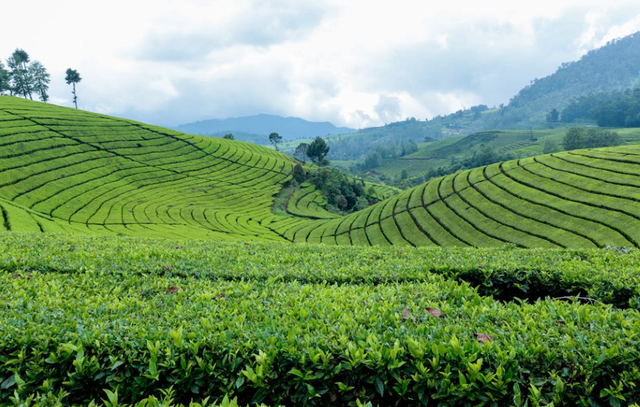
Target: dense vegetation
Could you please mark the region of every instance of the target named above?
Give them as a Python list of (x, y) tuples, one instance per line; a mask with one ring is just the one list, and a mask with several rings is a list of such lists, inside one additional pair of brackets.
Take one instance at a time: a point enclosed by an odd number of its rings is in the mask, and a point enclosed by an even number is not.
[[(451, 114), (422, 120), (412, 118), (380, 127), (363, 129), (351, 134), (333, 136), (326, 138), (332, 150), (329, 160), (355, 160), (362, 164), (367, 154), (378, 147), (387, 148), (400, 145), (410, 139), (417, 143), (496, 129), (514, 129), (527, 130), (531, 128), (543, 128), (547, 126), (547, 115), (554, 109), (560, 113), (575, 100), (599, 93), (623, 92), (637, 85), (640, 68), (640, 32), (627, 37), (612, 41), (605, 46), (591, 51), (575, 62), (563, 63), (555, 73), (540, 79), (535, 79), (512, 98), (509, 103), (490, 108), (484, 104), (460, 110)], [(627, 126), (620, 124), (607, 124), (618, 127)]]
[(602, 93), (589, 96), (585, 96), (575, 100), (563, 110), (560, 119), (564, 122), (587, 121), (595, 121), (599, 126), (606, 127), (640, 127), (640, 88), (636, 88), (632, 90), (628, 89), (622, 92)]
[[(138, 123), (7, 97), (0, 97), (0, 230), (62, 232), (92, 234), (256, 240), (272, 240), (349, 245), (385, 245), (498, 246), (509, 243), (524, 247), (571, 247), (640, 246), (640, 217), (637, 213), (640, 155), (638, 146), (623, 146), (602, 150), (580, 150), (498, 163), (437, 178), (369, 207), (384, 190), (354, 181), (329, 168), (313, 173), (302, 181), (304, 192), (291, 191), (278, 214), (274, 207), (276, 197), (293, 180), (295, 160), (273, 150), (231, 140), (192, 136)], [(335, 218), (326, 214), (333, 204), (341, 212), (366, 208), (347, 216)]]
[[(640, 180), (640, 146), (627, 146), (566, 152), (493, 164), (444, 176), (391, 197), (393, 190), (354, 181), (327, 167), (308, 172), (291, 158), (274, 150), (227, 139), (192, 136), (144, 124), (5, 96), (0, 98), (0, 230), (0, 257), (0, 405), (135, 405), (147, 407), (174, 405), (380, 405), (631, 405), (639, 399), (640, 278), (637, 272), (640, 220), (637, 208)], [(329, 213), (331, 195), (365, 208), (346, 217)], [(447, 144), (450, 151), (463, 150), (471, 143), (500, 137), (489, 133)], [(414, 248), (409, 246), (494, 246), (490, 249)], [(374, 196), (387, 199), (370, 207), (368, 199)], [(326, 244), (293, 246), (286, 241)], [(325, 197), (323, 187), (336, 189)], [(515, 246), (540, 248), (524, 251)]]
[(568, 250), (460, 249), (336, 248), (301, 245), (162, 240), (0, 233), (0, 287), (2, 319), (0, 326), (0, 401), (25, 405), (65, 403), (84, 405), (101, 399), (152, 406), (223, 401), (223, 397), (237, 398), (238, 404), (263, 403), (270, 405), (472, 405), (631, 405), (640, 398), (640, 356), (638, 343), (640, 298), (637, 250)]
[(622, 144), (622, 139), (617, 132), (613, 131), (594, 128), (580, 128), (575, 127), (568, 129), (563, 141), (564, 150), (571, 150), (615, 146)]
[(38, 61), (31, 61), (29, 54), (25, 51), (21, 49), (16, 49), (6, 61), (7, 69), (0, 60), (0, 96), (6, 92), (12, 95), (33, 99), (34, 94), (40, 98), (40, 100), (45, 102), (49, 100), (48, 91), (50, 80), (50, 75), (42, 64)]

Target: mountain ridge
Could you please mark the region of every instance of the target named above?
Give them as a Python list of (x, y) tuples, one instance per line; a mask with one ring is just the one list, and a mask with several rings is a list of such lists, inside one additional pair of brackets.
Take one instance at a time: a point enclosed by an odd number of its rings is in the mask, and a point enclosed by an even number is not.
[[(226, 132), (232, 134), (235, 132), (247, 133), (254, 136), (268, 136), (271, 132), (276, 132), (286, 140), (291, 140), (299, 138), (314, 138), (317, 136), (325, 136), (329, 134), (342, 134), (354, 132), (355, 129), (344, 127), (338, 127), (327, 121), (321, 122), (315, 122), (296, 117), (286, 117), (262, 113), (261, 114), (223, 119), (208, 119), (184, 124), (174, 127), (174, 129), (182, 132), (201, 135), (219, 135)], [(265, 137), (265, 144), (268, 144), (268, 139)]]

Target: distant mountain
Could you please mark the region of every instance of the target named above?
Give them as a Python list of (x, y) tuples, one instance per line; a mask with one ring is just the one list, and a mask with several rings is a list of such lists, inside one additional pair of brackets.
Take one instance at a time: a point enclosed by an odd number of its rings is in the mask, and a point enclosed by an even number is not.
[(546, 114), (554, 108), (560, 110), (567, 106), (571, 101), (582, 96), (592, 95), (597, 93), (619, 91), (635, 87), (640, 83), (640, 31), (624, 38), (612, 41), (600, 48), (591, 51), (582, 57), (579, 61), (562, 64), (555, 73), (541, 79), (536, 79), (512, 98), (507, 108), (514, 111), (515, 115), (507, 111), (507, 116), (521, 116), (524, 112), (528, 119), (520, 121), (534, 124), (545, 120)]
[(440, 116), (428, 121), (411, 120), (387, 125), (382, 127), (361, 130), (347, 136), (328, 138), (331, 149), (328, 159), (351, 160), (362, 160), (367, 153), (378, 146), (387, 147), (398, 146), (410, 138), (417, 142), (468, 135), (486, 130), (547, 128), (546, 117), (553, 109), (561, 111), (573, 101), (589, 95), (622, 91), (640, 85), (640, 32), (612, 41), (600, 48), (591, 51), (574, 62), (563, 63), (556, 72), (540, 79), (535, 79), (527, 86), (518, 92), (507, 105), (502, 105), (491, 109), (484, 105), (475, 106), (444, 116)]
[[(214, 119), (185, 124), (176, 127), (175, 129), (182, 132), (201, 135), (219, 135), (225, 133), (244, 133), (248, 135), (268, 136), (270, 133), (275, 132), (282, 136), (284, 140), (294, 140), (300, 138), (314, 138), (317, 136), (325, 136), (331, 134), (347, 134), (355, 131), (354, 129), (342, 127), (337, 127), (328, 122), (311, 122), (303, 119), (291, 117), (286, 117), (264, 114), (251, 116), (225, 119)], [(235, 137), (240, 140), (243, 137)], [(266, 137), (264, 141), (268, 144)]]

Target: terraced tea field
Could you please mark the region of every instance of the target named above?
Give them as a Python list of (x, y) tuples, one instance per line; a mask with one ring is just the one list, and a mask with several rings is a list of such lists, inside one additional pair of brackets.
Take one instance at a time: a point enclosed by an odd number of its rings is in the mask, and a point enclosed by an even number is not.
[[(292, 176), (294, 160), (273, 150), (229, 140), (192, 136), (131, 121), (7, 97), (0, 99), (0, 406), (89, 405), (115, 407), (288, 405), (383, 406), (395, 405), (638, 406), (640, 397), (640, 276), (638, 272), (640, 238), (640, 146), (582, 150), (496, 164), (437, 179), (345, 217), (325, 212), (323, 197), (308, 183), (291, 192), (281, 214), (274, 207)], [(498, 246), (484, 248), (410, 246)]]
[(571, 247), (638, 246), (640, 242), (640, 212), (638, 208), (640, 177), (640, 147), (634, 146), (566, 152), (491, 165), (437, 179), (351, 215), (338, 218), (322, 209), (323, 198), (308, 184), (294, 193), (287, 205), (288, 215), (275, 215), (272, 210), (274, 198), (290, 178), (295, 163), (290, 157), (266, 148), (230, 140), (193, 136), (126, 120), (9, 97), (0, 97), (0, 230), (56, 232), (153, 237), (268, 240), (348, 245), (471, 246)]
[(545, 250), (444, 248), (345, 247), (278, 243), (153, 239), (12, 233), (2, 232), (0, 242), (0, 405), (86, 405), (113, 406), (116, 396), (119, 404), (153, 407), (176, 405), (269, 406), (476, 406), (583, 406), (636, 405), (640, 398), (640, 251), (615, 249)]
[(213, 138), (191, 136), (134, 122), (0, 96), (0, 207), (2, 211), (2, 228), (11, 230), (175, 237), (278, 239), (278, 235), (268, 228), (273, 197), (290, 176), (294, 161), (274, 151), (249, 144)]

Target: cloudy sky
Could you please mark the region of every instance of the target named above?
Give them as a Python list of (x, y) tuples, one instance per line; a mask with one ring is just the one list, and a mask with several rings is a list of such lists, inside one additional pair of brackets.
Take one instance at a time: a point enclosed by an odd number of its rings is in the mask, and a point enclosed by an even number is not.
[(72, 106), (70, 87), (63, 82), (66, 68), (78, 69), (83, 79), (78, 86), (79, 108), (166, 126), (212, 118), (223, 118), (266, 113), (297, 117), (360, 128), (413, 117), (422, 120), (482, 103), (491, 106), (506, 102), (534, 78), (552, 74), (561, 63), (573, 60), (608, 41), (640, 30), (640, 5), (639, 1), (543, 0), (536, 1), (313, 0), (113, 0), (106, 2), (71, 0), (20, 0), (4, 4), (0, 28), (0, 58), (5, 61), (16, 47), (27, 51), (32, 59), (41, 61), (52, 75), (50, 95), (54, 104)]

